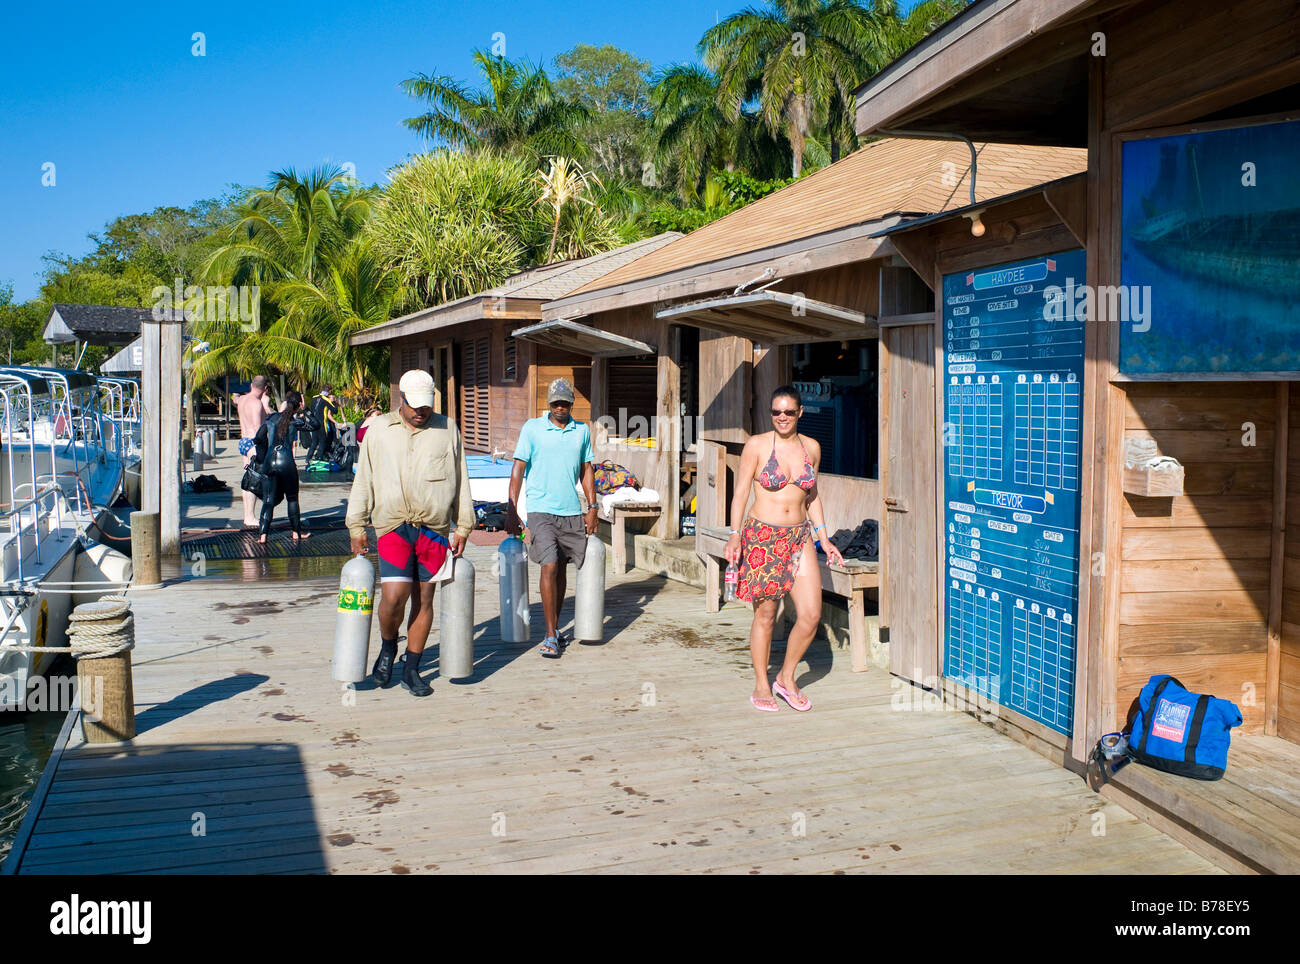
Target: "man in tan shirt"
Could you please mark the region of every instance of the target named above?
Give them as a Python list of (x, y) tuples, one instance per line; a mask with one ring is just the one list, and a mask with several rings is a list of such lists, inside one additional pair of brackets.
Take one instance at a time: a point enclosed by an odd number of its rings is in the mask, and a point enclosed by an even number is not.
[(401, 685), (415, 696), (428, 696), (433, 690), (419, 677), (419, 662), (431, 628), (435, 583), (451, 578), (452, 559), (462, 554), (475, 520), (462, 441), (455, 421), (433, 412), (433, 379), (426, 371), (407, 371), (399, 382), (401, 401), (398, 411), (377, 418), (367, 431), (359, 452), (346, 518), (354, 554), (367, 553), (366, 526), (376, 529), (381, 591), (378, 610), (382, 646), (371, 676), (381, 688), (391, 680), (401, 622), (414, 583), (418, 583), (419, 606), (409, 626)]

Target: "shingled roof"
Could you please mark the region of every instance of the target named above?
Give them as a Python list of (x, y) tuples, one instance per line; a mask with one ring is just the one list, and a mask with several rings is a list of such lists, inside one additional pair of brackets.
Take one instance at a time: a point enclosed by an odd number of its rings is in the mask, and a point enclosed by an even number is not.
[(52, 306), (42, 337), (48, 343), (66, 343), (75, 340), (97, 344), (117, 344), (127, 342), (141, 333), (141, 320), (149, 320), (153, 309), (97, 305), (77, 305), (57, 303)]
[(376, 343), (492, 315), (491, 304), (499, 299), (534, 301), (538, 303), (537, 317), (540, 318), (540, 303), (561, 297), (682, 237), (682, 233), (669, 231), (586, 258), (569, 260), (529, 269), (507, 278), (501, 285), (409, 314), (359, 332), (351, 338), (351, 345)]
[[(903, 220), (960, 208), (970, 203), (970, 148), (960, 141), (886, 138), (868, 144), (836, 162), (691, 233), (620, 269), (606, 273), (563, 299), (564, 303), (581, 301), (586, 294), (697, 267), (703, 272), (710, 263), (858, 225), (878, 223), (884, 228)], [(1085, 171), (1087, 164), (1085, 149), (977, 143), (976, 200), (983, 201)]]

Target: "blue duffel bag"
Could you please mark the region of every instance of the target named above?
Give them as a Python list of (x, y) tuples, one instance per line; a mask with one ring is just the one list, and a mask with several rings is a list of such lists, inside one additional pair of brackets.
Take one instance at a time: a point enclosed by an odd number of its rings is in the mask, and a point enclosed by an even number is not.
[(1139, 763), (1171, 773), (1203, 780), (1219, 780), (1226, 770), (1231, 729), (1242, 724), (1241, 713), (1232, 702), (1209, 695), (1191, 693), (1175, 678), (1166, 674), (1152, 675), (1139, 694), (1138, 707), (1128, 742), (1128, 754)]

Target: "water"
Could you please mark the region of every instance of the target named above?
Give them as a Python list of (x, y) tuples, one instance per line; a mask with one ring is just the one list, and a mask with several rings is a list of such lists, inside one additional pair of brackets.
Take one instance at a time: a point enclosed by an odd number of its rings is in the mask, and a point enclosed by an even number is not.
[[(42, 773), (66, 716), (66, 712), (16, 712), (0, 711), (0, 860), (8, 856), (16, 834), (27, 812), (33, 791)], [(75, 665), (64, 656), (54, 665), (52, 675), (69, 675), (75, 673)]]

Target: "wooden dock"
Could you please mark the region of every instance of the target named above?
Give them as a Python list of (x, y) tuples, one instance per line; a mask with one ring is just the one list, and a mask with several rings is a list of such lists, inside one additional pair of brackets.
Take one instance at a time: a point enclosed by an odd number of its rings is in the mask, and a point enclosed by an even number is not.
[[(266, 873), (579, 872), (1206, 873), (1215, 866), (1087, 788), (1082, 780), (965, 714), (926, 708), (925, 694), (878, 671), (851, 673), (847, 653), (817, 641), (799, 679), (815, 705), (811, 713), (758, 714), (748, 704), (748, 612), (735, 604), (708, 614), (699, 590), (636, 571), (610, 580), (604, 645), (575, 644), (559, 662), (498, 640), (491, 548), (470, 547), (478, 571), (476, 675), (465, 683), (438, 679), (436, 633), (423, 663), (435, 695), (418, 701), (401, 689), (344, 691), (328, 678), (337, 576), (242, 582), (247, 570), (236, 563), (132, 596), (136, 616), (135, 687), (139, 736), (128, 746), (86, 746), (75, 726), (48, 771), (7, 871), (22, 873)], [(534, 582), (533, 626), (541, 625)]]

